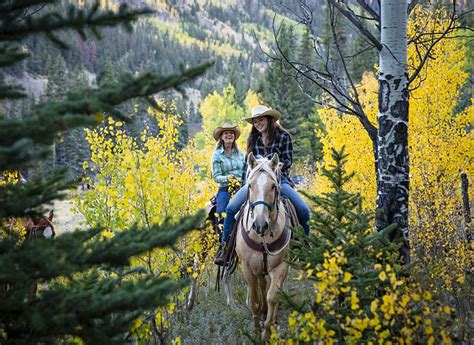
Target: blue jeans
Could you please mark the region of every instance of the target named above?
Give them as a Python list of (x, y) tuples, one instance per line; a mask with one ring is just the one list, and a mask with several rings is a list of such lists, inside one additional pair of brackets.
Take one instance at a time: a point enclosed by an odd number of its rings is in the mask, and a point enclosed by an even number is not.
[[(220, 187), (217, 194), (216, 195), (216, 212), (219, 216), (219, 219), (225, 211), (230, 199), (230, 194), (227, 187)], [(219, 237), (221, 236), (222, 223), (222, 219), (220, 219), (218, 223), (217, 230)]]
[(225, 211), (230, 199), (230, 194), (227, 187), (222, 187), (218, 189), (218, 192), (216, 196), (216, 212), (220, 215)]
[[(291, 200), (296, 210), (299, 221), (303, 228), (307, 236), (310, 232), (309, 224), (310, 214), (309, 208), (299, 194), (290, 185), (288, 181), (285, 179), (281, 181), (281, 195)], [(232, 230), (235, 220), (234, 218), (237, 213), (245, 202), (247, 197), (248, 187), (246, 183), (235, 195), (226, 208), (226, 217), (224, 221), (222, 244), (227, 240)]]

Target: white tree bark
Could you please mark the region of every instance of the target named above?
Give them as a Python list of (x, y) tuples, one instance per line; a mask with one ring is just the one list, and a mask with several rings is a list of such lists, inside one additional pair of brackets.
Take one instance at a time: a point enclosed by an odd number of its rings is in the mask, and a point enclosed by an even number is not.
[(408, 224), (409, 167), (408, 150), (408, 84), (407, 61), (407, 0), (381, 0), (381, 40), (379, 80), (379, 104), (377, 146), (378, 154), (377, 169), (378, 173), (377, 190), (377, 209), (382, 211), (377, 220), (376, 227), (380, 230), (393, 223), (397, 223), (405, 238), (407, 238)]

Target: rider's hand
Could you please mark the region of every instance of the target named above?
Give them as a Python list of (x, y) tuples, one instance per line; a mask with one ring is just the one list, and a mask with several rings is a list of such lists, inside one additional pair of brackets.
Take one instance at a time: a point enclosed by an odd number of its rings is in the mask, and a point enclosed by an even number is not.
[(227, 179), (228, 181), (228, 182), (236, 184), (240, 184), (241, 182), (240, 178), (238, 178), (232, 175), (229, 175)]

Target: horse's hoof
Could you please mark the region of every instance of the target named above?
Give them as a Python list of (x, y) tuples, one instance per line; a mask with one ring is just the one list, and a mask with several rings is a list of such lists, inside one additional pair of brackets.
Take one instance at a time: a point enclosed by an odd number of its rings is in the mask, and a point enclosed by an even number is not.
[(228, 304), (229, 308), (233, 311), (237, 311), (237, 309), (238, 309), (236, 304), (234, 303), (236, 302), (228, 302)]
[(262, 333), (262, 338), (263, 342), (267, 343), (270, 338), (271, 333), (270, 330), (265, 329)]

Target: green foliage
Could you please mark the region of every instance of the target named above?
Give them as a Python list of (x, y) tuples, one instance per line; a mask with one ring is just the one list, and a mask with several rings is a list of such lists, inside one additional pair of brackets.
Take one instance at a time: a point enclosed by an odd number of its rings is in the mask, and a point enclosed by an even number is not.
[[(303, 62), (312, 58), (310, 37), (307, 31), (302, 37), (301, 49), (297, 44), (297, 38), (292, 29), (284, 23), (282, 23), (277, 40), (279, 50), (275, 57), (271, 61), (261, 81), (260, 86), (261, 96), (265, 103), (266, 103), (282, 112), (281, 124), (290, 132), (293, 137), (294, 143), (294, 156), (295, 160), (307, 162), (314, 166), (315, 162), (321, 157), (321, 147), (315, 132), (318, 120), (314, 111), (314, 106), (305, 94), (301, 91), (291, 66), (285, 60), (284, 56), (291, 61), (294, 61), (301, 57)], [(308, 93), (311, 94), (311, 85), (305, 80), (301, 80)], [(312, 97), (318, 91), (314, 90)]]
[(367, 343), (440, 343), (449, 344), (454, 338), (453, 309), (434, 300), (432, 294), (402, 275), (401, 268), (398, 263), (398, 249), (401, 241), (391, 242), (388, 238), (395, 228), (396, 224), (376, 233), (373, 228), (374, 213), (362, 212), (360, 195), (344, 191), (344, 187), (354, 175), (347, 173), (344, 166), (347, 155), (342, 147), (341, 151), (333, 150), (332, 157), (335, 163), (328, 169), (323, 169), (323, 175), (330, 181), (331, 189), (320, 197), (310, 197), (315, 204), (312, 227), (316, 235), (305, 238), (302, 232), (296, 248), (291, 251), (294, 257), (291, 264), (299, 269), (299, 279), (308, 281), (312, 286), (310, 294), (283, 295), (293, 308), (289, 318), (287, 329), (278, 327), (272, 337), (271, 344), (316, 343), (346, 343), (350, 344)]
[[(171, 281), (165, 276), (158, 277), (142, 274), (143, 270), (128, 271), (131, 260), (137, 255), (161, 247), (172, 246), (176, 239), (194, 228), (203, 218), (202, 212), (171, 223), (168, 218), (158, 224), (150, 224), (146, 231), (136, 225), (113, 236), (105, 236), (100, 228), (66, 234), (50, 239), (35, 237), (25, 238), (24, 230), (13, 228), (12, 217), (22, 217), (42, 212), (44, 203), (64, 196), (64, 191), (74, 185), (65, 178), (65, 171), (53, 170), (50, 174), (31, 178), (25, 183), (16, 183), (20, 178), (14, 170), (35, 167), (50, 154), (51, 146), (57, 136), (68, 130), (101, 123), (104, 111), (120, 118), (125, 118), (117, 108), (120, 103), (135, 97), (148, 97), (160, 91), (174, 87), (203, 73), (210, 64), (202, 64), (165, 77), (149, 72), (133, 77), (129, 75), (123, 76), (118, 84), (108, 84), (93, 91), (82, 85), (69, 94), (55, 94), (51, 86), (51, 96), (60, 96), (53, 100), (45, 100), (21, 117), (11, 115), (2, 108), (0, 116), (0, 165), (2, 172), (0, 179), (0, 343), (10, 344), (54, 343), (81, 339), (88, 343), (123, 343), (133, 321), (145, 310), (152, 310), (166, 303), (169, 295), (183, 285), (184, 281)], [(73, 29), (84, 39), (89, 28), (95, 36), (100, 37), (98, 29), (123, 24), (128, 28), (141, 15), (151, 13), (148, 9), (129, 9), (123, 4), (117, 12), (99, 10), (98, 5), (79, 9), (72, 6), (64, 13), (52, 10), (46, 13), (34, 11), (57, 1), (24, 0), (3, 2), (0, 6), (2, 20), (0, 27), (0, 100), (26, 99), (25, 91), (18, 87), (7, 85), (4, 80), (5, 68), (23, 62), (29, 56), (20, 47), (20, 40), (43, 34), (61, 49), (67, 46), (59, 34), (66, 29)], [(49, 63), (50, 73), (63, 64), (59, 58), (56, 68), (52, 58)], [(63, 81), (57, 79), (55, 85), (62, 85)]]
[(330, 181), (330, 191), (324, 193), (320, 196), (308, 196), (315, 206), (311, 222), (311, 227), (316, 230), (315, 236), (303, 239), (308, 245), (299, 244), (293, 252), (296, 258), (295, 266), (302, 269), (307, 264), (314, 267), (322, 263), (327, 255), (335, 248), (343, 252), (347, 258), (347, 266), (354, 277), (352, 284), (365, 287), (368, 293), (367, 298), (372, 298), (377, 291), (377, 271), (371, 268), (377, 263), (386, 263), (393, 264), (396, 260), (396, 244), (392, 244), (389, 240), (390, 235), (396, 227), (391, 226), (380, 232), (375, 232), (373, 228), (374, 212), (362, 212), (362, 197), (358, 194), (347, 192), (344, 187), (353, 177), (354, 173), (348, 174), (344, 167), (347, 156), (342, 148), (340, 152), (333, 150), (332, 157), (335, 163), (328, 169), (323, 168), (322, 175)]

